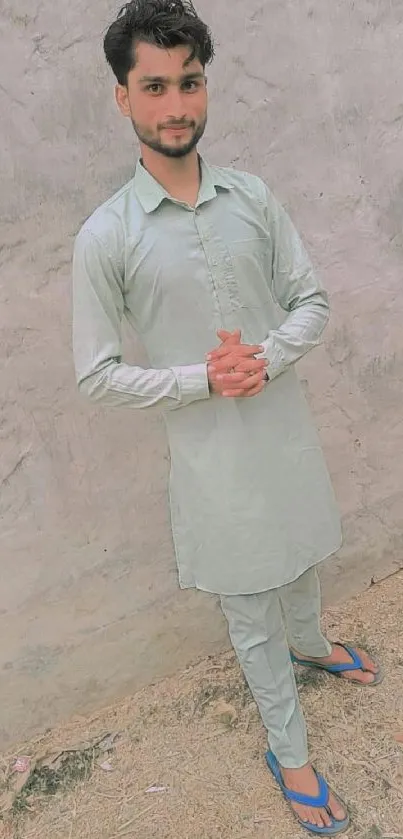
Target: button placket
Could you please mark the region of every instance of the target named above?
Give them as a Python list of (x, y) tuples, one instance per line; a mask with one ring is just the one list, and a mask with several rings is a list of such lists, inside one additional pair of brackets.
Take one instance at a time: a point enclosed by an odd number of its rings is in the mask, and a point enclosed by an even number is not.
[(216, 230), (200, 212), (195, 212), (195, 221), (201, 243), (206, 256), (215, 297), (218, 302), (219, 309), (222, 314), (238, 310), (241, 305), (238, 288), (231, 258), (225, 243), (218, 235)]
[(195, 213), (195, 223), (200, 242), (204, 252), (206, 259), (208, 274), (210, 280), (215, 301), (218, 318), (219, 323), (222, 319), (222, 303), (220, 291), (219, 274), (216, 269), (217, 269), (218, 262), (215, 256), (213, 238), (211, 234), (211, 230), (208, 225), (203, 223), (200, 211), (197, 207)]

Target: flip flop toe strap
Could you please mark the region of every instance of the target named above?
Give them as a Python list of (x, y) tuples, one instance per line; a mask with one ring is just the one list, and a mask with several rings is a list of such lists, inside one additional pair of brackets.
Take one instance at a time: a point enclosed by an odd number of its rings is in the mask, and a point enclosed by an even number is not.
[(288, 800), (298, 804), (316, 808), (327, 807), (329, 802), (329, 789), (327, 784), (323, 777), (317, 773), (316, 774), (319, 785), (319, 793), (315, 796), (311, 796), (295, 792), (289, 789), (283, 784), (281, 784), (283, 793)]
[(361, 670), (363, 672), (368, 672), (368, 670), (365, 666), (361, 657), (354, 649), (339, 642), (337, 646), (343, 647), (351, 657), (352, 661), (338, 664), (324, 664), (313, 661), (309, 661), (291, 654), (292, 661), (303, 666), (314, 668), (325, 671), (332, 674), (340, 674), (346, 672), (357, 670)]
[(331, 673), (340, 673), (352, 671), (356, 670), (360, 670), (365, 673), (367, 670), (360, 656), (354, 649), (343, 644), (338, 643), (338, 646), (343, 647), (347, 651), (350, 656), (352, 660), (351, 662), (336, 664), (323, 665), (324, 669)]

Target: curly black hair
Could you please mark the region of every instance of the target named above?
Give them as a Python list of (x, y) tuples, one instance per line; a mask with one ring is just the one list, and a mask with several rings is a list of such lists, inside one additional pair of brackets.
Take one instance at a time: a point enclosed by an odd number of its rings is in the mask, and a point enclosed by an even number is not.
[(199, 17), (191, 0), (132, 0), (122, 7), (116, 19), (110, 26), (104, 38), (104, 50), (107, 62), (111, 67), (120, 85), (127, 85), (128, 74), (135, 65), (136, 60), (135, 49), (136, 43), (144, 42), (168, 49), (182, 45), (190, 46), (189, 62), (197, 57), (204, 68), (212, 60), (214, 56), (214, 47), (211, 33), (208, 27)]

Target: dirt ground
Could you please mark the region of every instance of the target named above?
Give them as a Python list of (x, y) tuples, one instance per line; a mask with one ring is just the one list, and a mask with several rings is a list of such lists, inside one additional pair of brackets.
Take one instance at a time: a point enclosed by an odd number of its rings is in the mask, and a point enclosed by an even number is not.
[[(3, 797), (17, 776), (9, 771), (17, 756), (31, 758), (31, 776), (0, 825), (0, 836), (6, 839), (225, 839), (296, 839), (307, 834), (299, 829), (264, 766), (265, 734), (232, 652), (202, 661), (178, 675), (143, 691), (89, 719), (79, 718), (1, 758)], [(380, 657), (386, 672), (385, 682), (377, 688), (361, 689), (340, 680), (298, 669), (300, 692), (309, 727), (312, 760), (349, 805), (352, 817), (350, 839), (403, 839), (403, 572), (382, 582), (340, 608), (327, 610), (323, 623), (331, 640), (355, 641)]]

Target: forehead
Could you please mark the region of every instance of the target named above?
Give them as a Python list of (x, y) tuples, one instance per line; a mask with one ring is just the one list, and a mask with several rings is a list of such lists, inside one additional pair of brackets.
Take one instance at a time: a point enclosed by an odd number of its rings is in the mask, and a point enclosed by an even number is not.
[(169, 49), (161, 48), (157, 46), (143, 42), (139, 42), (135, 47), (136, 62), (131, 74), (135, 77), (139, 78), (143, 76), (153, 77), (154, 76), (165, 77), (174, 79), (182, 77), (184, 74), (201, 72), (203, 69), (199, 59), (195, 57), (192, 61), (188, 61), (191, 51), (189, 46), (179, 46)]

